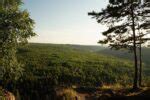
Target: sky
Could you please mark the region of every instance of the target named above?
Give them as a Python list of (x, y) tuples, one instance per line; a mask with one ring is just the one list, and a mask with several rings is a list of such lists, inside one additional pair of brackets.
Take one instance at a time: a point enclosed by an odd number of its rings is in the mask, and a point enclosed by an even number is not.
[(94, 10), (95, 11), (101, 11), (101, 9), (106, 7), (108, 0), (23, 0), (24, 4), (23, 3), (23, 8), (28, 10), (32, 19), (36, 22), (34, 30), (37, 34), (38, 35), (34, 37), (29, 40), (30, 42), (43, 43), (47, 43), (66, 44), (72, 44), (91, 45), (97, 45), (98, 39), (99, 41), (102, 37), (101, 32), (105, 30), (105, 27), (97, 23), (96, 20), (91, 18), (91, 16), (88, 16), (87, 13)]

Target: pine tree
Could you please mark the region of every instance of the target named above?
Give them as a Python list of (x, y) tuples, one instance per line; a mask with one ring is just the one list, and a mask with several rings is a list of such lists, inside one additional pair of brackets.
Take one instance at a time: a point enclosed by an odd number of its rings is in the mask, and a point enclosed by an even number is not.
[(147, 28), (150, 24), (148, 20), (145, 18), (148, 16), (148, 12), (146, 10), (142, 10), (145, 8), (146, 4), (145, 2), (142, 6), (142, 4), (141, 0), (109, 0), (109, 3), (107, 7), (100, 12), (94, 12), (94, 11), (87, 14), (93, 16), (93, 18), (96, 18), (97, 22), (108, 27), (108, 29), (102, 33), (105, 37), (105, 39), (99, 41), (99, 43), (106, 44), (108, 44), (110, 48), (118, 49), (122, 49), (124, 48), (134, 52), (134, 63), (135, 71), (133, 85), (133, 89), (137, 89), (138, 87), (138, 65), (137, 48), (138, 44), (143, 44), (139, 41), (139, 37), (144, 39), (143, 40), (143, 41), (148, 40), (143, 38), (148, 34), (145, 30), (144, 34), (138, 36), (137, 30), (138, 32), (138, 26), (140, 22), (140, 29), (142, 29), (146, 30), (146, 26)]

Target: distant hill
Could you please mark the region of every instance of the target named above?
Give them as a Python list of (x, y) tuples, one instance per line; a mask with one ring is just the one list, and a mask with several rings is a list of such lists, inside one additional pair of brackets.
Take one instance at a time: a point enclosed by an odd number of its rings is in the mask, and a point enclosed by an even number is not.
[[(124, 59), (133, 60), (133, 54), (131, 52), (124, 50), (114, 50), (110, 49), (107, 47), (102, 46), (98, 46), (94, 45), (96, 46), (90, 45), (82, 45), (66, 44), (49, 44), (35, 43), (31, 43), (33, 44), (29, 44), (35, 47), (40, 47), (38, 46), (45, 48), (49, 48), (47, 47), (51, 48), (50, 47), (60, 48), (64, 47), (62, 48), (66, 48), (70, 50), (74, 50), (83, 52), (83, 51), (96, 53), (105, 55), (110, 56), (112, 56)], [(143, 48), (142, 51), (142, 58), (144, 63), (148, 66), (150, 65), (150, 48)]]
[[(130, 52), (126, 50), (113, 50), (108, 48), (108, 47), (101, 46), (97, 46), (87, 45), (89, 46), (83, 45), (66, 45), (69, 47), (73, 48), (77, 50), (86, 51), (94, 52), (102, 54), (109, 55), (121, 58), (126, 59), (132, 60), (133, 58), (133, 54)], [(142, 50), (142, 54), (143, 62), (148, 65), (150, 65), (150, 48), (143, 48)]]
[[(108, 48), (106, 48), (106, 49), (98, 51), (98, 53), (101, 53), (114, 56), (121, 58), (130, 59), (128, 60), (133, 60), (133, 53), (130, 52), (125, 50), (112, 50)], [(142, 54), (143, 62), (148, 65), (150, 65), (150, 48), (142, 48)]]
[(77, 50), (80, 50), (83, 51), (81, 50), (93, 52), (98, 52), (98, 51), (106, 49), (106, 47), (99, 46), (93, 45), (72, 45), (68, 44), (67, 46), (71, 47)]
[[(78, 50), (81, 50), (93, 52), (100, 54), (103, 54), (109, 56), (113, 56), (118, 58), (130, 60), (134, 60), (133, 57), (133, 53), (130, 52), (126, 50), (113, 50), (107, 47), (99, 46), (92, 46), (88, 45), (90, 46), (78, 45), (69, 45), (72, 47)], [(146, 72), (149, 77), (150, 75), (150, 48), (142, 48), (142, 55), (143, 63), (145, 67), (144, 68), (144, 72)]]

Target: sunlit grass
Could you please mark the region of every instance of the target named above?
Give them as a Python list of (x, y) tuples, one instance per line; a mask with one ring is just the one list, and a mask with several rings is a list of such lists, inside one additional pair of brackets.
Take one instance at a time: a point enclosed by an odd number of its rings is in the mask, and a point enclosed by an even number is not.
[(128, 85), (124, 86), (118, 83), (114, 84), (108, 84), (110, 85), (106, 84), (103, 85), (99, 88), (103, 90), (104, 89), (110, 89), (114, 90), (125, 89), (131, 88), (132, 87)]
[(58, 93), (59, 97), (62, 97), (63, 99), (64, 100), (76, 100), (76, 99), (80, 100), (80, 98), (77, 93), (77, 92), (70, 88), (65, 88), (67, 89), (62, 89), (61, 92)]

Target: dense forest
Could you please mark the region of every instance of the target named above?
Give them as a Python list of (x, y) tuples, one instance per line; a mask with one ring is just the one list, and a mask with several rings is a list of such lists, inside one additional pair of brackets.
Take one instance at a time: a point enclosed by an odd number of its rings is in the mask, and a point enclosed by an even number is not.
[[(21, 95), (22, 99), (37, 98), (35, 99), (45, 98), (47, 94), (47, 96), (52, 96), (50, 95), (53, 91), (54, 92), (53, 88), (62, 86), (65, 87), (70, 87), (74, 86), (83, 87), (83, 86), (88, 87), (98, 87), (108, 85), (117, 85), (125, 87), (130, 87), (132, 83), (132, 78), (134, 69), (133, 68), (133, 63), (128, 59), (116, 57), (103, 53), (99, 53), (107, 50), (107, 48), (100, 47), (95, 52), (95, 49), (99, 47), (96, 46), (91, 46), (71, 45), (67, 45), (45, 44), (27, 44), (29, 45), (23, 47), (19, 47), (17, 53), (18, 57), (20, 60), (25, 66), (24, 76), (17, 82), (17, 86), (14, 90), (18, 89), (19, 95)], [(150, 80), (149, 79), (150, 75), (148, 70), (147, 70), (143, 72), (144, 76), (144, 80), (143, 81), (145, 86), (149, 85)], [(145, 70), (150, 68), (148, 66), (144, 66)], [(111, 55), (111, 50), (109, 52)]]

